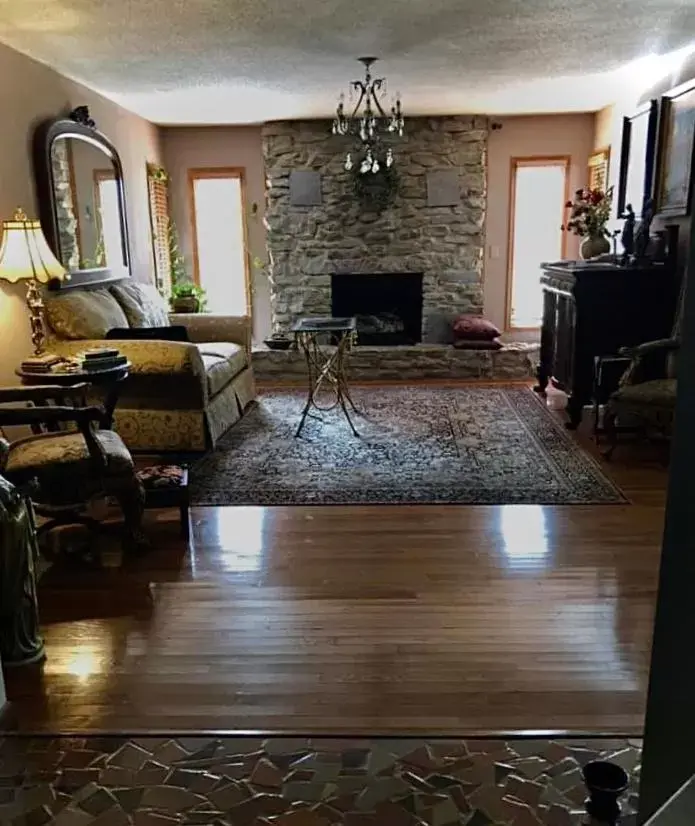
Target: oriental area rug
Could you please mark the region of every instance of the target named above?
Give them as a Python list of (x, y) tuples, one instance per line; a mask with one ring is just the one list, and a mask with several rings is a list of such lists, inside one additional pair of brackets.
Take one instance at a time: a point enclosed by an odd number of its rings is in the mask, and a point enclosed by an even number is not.
[(584, 805), (587, 794), (580, 769), (591, 760), (606, 759), (623, 767), (631, 779), (623, 798), (621, 826), (636, 826), (641, 752), (640, 741), (591, 739), (466, 740), (353, 738), (343, 739), (289, 737), (197, 736), (106, 736), (30, 737), (10, 735), (0, 741), (0, 823), (67, 826), (287, 826), (521, 826), (580, 826), (587, 822)]
[(530, 388), (515, 386), (459, 387), (352, 387), (350, 391), (358, 412), (351, 414), (359, 436), (355, 437), (339, 407), (308, 418), (299, 438), (294, 436), (306, 398), (306, 391), (294, 388), (263, 392), (254, 406), (220, 441), (215, 449), (191, 466), (191, 502), (197, 505), (442, 504), (571, 504), (626, 503), (621, 492)]

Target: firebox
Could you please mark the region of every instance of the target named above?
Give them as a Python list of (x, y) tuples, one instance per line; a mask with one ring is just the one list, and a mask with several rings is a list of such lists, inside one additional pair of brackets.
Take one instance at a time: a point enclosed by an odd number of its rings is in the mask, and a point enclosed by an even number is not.
[(355, 316), (357, 321), (357, 344), (394, 346), (415, 344), (421, 341), (422, 315), (422, 273), (379, 273), (371, 274), (340, 273), (331, 275), (331, 303), (332, 315), (338, 317)]

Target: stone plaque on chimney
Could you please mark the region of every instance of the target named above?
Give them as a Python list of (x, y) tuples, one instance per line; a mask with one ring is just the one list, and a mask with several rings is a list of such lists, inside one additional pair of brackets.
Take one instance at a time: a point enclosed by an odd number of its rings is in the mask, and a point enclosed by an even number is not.
[(460, 190), (459, 173), (458, 169), (449, 169), (432, 171), (427, 173), (427, 205), (432, 207), (447, 206), (457, 206), (460, 202)]
[(315, 170), (294, 170), (290, 172), (289, 182), (290, 186), (290, 204), (293, 206), (314, 206), (322, 204), (321, 191), (321, 177), (319, 172)]

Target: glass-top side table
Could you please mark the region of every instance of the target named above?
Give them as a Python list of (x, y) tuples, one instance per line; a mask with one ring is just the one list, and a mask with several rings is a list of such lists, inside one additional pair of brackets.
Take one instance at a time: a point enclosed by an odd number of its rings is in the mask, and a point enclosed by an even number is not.
[[(316, 415), (311, 410), (326, 412), (340, 407), (354, 435), (359, 436), (351, 419), (348, 407), (357, 412), (349, 392), (346, 371), (347, 356), (356, 338), (356, 319), (352, 317), (339, 318), (329, 317), (304, 317), (297, 320), (292, 329), (298, 346), (304, 354), (307, 366), (309, 385), (307, 399), (294, 437), (300, 436), (307, 417)], [(335, 398), (325, 406), (318, 400), (322, 390), (328, 390)], [(327, 346), (325, 338), (335, 342), (334, 346)]]

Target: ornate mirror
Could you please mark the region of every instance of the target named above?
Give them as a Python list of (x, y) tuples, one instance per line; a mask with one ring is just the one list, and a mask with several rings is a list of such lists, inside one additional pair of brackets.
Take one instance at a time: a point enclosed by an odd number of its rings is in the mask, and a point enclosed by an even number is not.
[(34, 137), (34, 165), (40, 217), (44, 232), (57, 257), (69, 272), (84, 270), (107, 270), (112, 276), (123, 276), (129, 271), (129, 247), (122, 165), (116, 148), (96, 127), (84, 105), (75, 109), (66, 117), (44, 123), (37, 130)]

